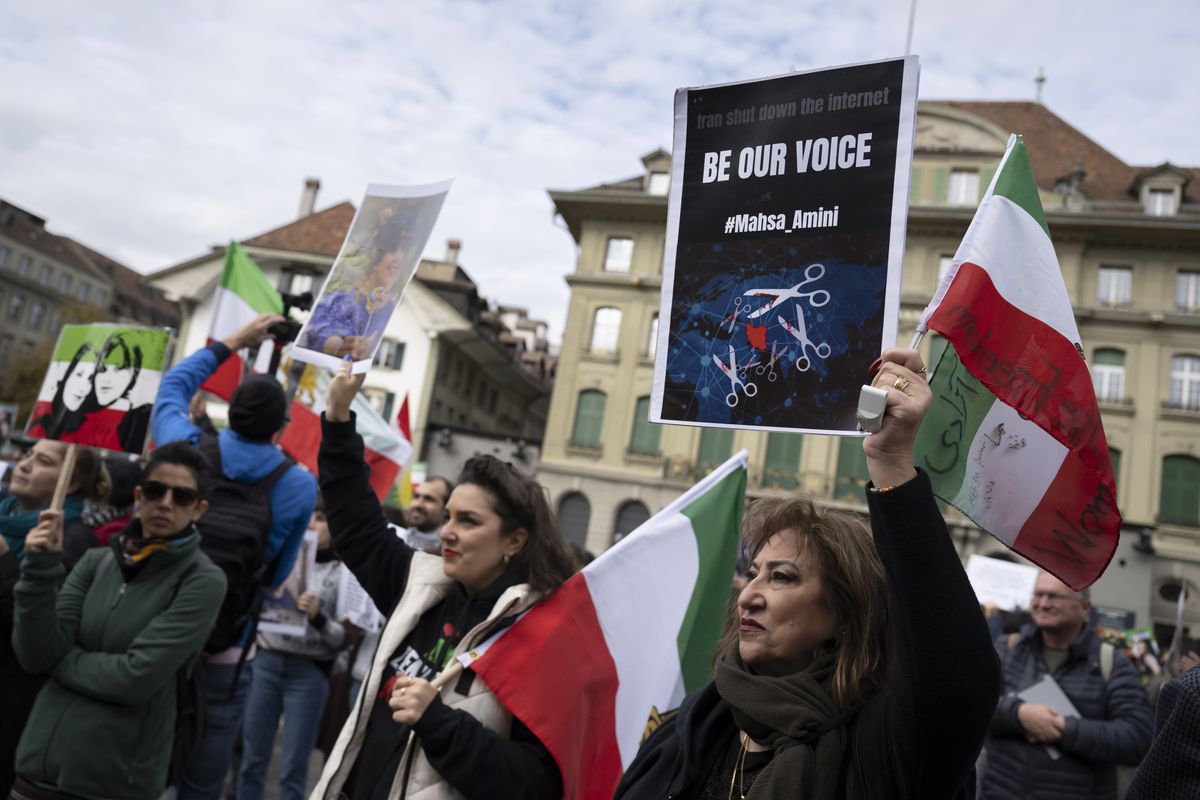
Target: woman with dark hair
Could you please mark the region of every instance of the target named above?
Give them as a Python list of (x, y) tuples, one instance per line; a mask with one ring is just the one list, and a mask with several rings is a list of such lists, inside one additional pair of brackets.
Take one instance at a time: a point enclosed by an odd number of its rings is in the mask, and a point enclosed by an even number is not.
[(476, 456), (466, 463), (447, 504), (448, 517), (441, 530), (442, 558), (412, 550), (388, 527), (372, 488), (350, 405), (365, 376), (351, 376), (348, 359), (333, 380), (324, 416), (319, 471), (329, 525), (337, 552), (388, 619), (358, 700), (328, 760), (312, 798), (362, 800), (445, 797), (554, 799), (562, 795), (562, 776), (546, 747), (492, 695), (488, 687), (469, 670), (463, 671), (453, 657), (492, 635), (563, 583), (576, 567), (557, 529), (543, 487), (491, 456)]
[(96, 365), (90, 344), (84, 341), (76, 351), (59, 381), (48, 412), (29, 422), (29, 436), (60, 439), (79, 430), (94, 409), (93, 380)]
[(999, 668), (982, 615), (935, 502), (927, 476), (913, 468), (912, 443), (932, 397), (918, 353), (897, 348), (884, 353), (875, 386), (889, 389), (883, 428), (863, 442), (872, 483), (866, 491), (872, 529), (844, 512), (820, 510), (802, 497), (759, 501), (746, 516), (750, 565), (715, 666), (715, 681), (684, 699), (678, 714), (659, 726), (642, 747), (618, 786), (617, 798), (803, 798), (809, 800), (896, 798), (947, 800), (974, 796), (973, 766), (999, 696)]
[(152, 409), (152, 402), (134, 406), (131, 394), (136, 386), (142, 368), (143, 356), (140, 346), (128, 343), (123, 332), (117, 332), (107, 338), (97, 357), (93, 383), (93, 397), (96, 410), (107, 409), (124, 412), (116, 430), (116, 438), (120, 448), (128, 452), (140, 451), (145, 440)]

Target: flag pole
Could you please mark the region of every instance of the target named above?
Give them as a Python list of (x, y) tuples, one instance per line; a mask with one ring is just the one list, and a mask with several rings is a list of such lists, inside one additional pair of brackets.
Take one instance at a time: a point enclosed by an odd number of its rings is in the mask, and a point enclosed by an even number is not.
[(912, 47), (912, 42), (914, 27), (917, 0), (911, 0), (909, 21), (908, 24), (905, 55), (911, 55)]

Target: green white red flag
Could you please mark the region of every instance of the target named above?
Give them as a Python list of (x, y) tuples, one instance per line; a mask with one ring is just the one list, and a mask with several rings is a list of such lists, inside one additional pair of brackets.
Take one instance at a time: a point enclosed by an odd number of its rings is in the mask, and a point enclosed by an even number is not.
[(918, 325), (918, 331), (934, 330), (949, 342), (930, 380), (935, 399), (916, 443), (918, 464), (929, 473), (936, 494), (959, 509), (1011, 549), (1049, 571), (1076, 590), (1089, 586), (1103, 573), (1116, 548), (1122, 519), (1115, 501), (1115, 480), (1090, 373), (1023, 141), (1014, 135), (950, 267)]
[[(283, 310), (282, 298), (256, 265), (237, 242), (233, 241), (227, 246), (223, 270), (214, 297), (213, 314), (208, 341), (221, 341), (264, 313), (282, 314)], [(249, 357), (249, 351), (240, 351), (231, 355), (200, 387), (228, 401), (245, 372), (245, 359)]]
[(485, 681), (500, 701), (548, 747), (561, 771), (567, 800), (608, 800), (644, 738), (660, 723), (662, 714), (678, 707), (684, 695), (710, 681), (713, 653), (720, 638), (730, 597), (746, 483), (747, 453), (743, 450), (607, 551), (504, 632), (459, 658)]

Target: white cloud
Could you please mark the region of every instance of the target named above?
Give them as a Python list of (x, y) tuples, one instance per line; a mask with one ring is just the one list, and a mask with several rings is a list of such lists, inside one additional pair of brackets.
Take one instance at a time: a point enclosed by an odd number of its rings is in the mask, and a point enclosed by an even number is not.
[[(50, 219), (50, 225), (146, 272), (194, 256), (214, 243), (272, 228), (294, 216), (305, 176), (322, 177), (321, 206), (359, 198), (367, 182), (421, 182), (457, 178), (426, 254), (440, 257), (448, 237), (464, 240), (463, 262), (487, 296), (506, 304), (525, 304), (561, 335), (568, 293), (562, 277), (574, 267), (574, 243), (552, 220), (546, 188), (577, 188), (638, 173), (638, 156), (671, 142), (671, 98), (675, 88), (896, 55), (902, 51), (909, 12), (904, 3), (840, 2), (742, 4), (669, 0), (378, 3), (362, 2), (209, 2), (80, 4), (52, 0), (8, 11), (0, 23), (0, 70), (7, 86), (0, 96), (0, 194)], [(1198, 89), (1180, 74), (1191, 60), (1194, 5), (1183, 0), (1134, 7), (1111, 0), (967, 5), (956, 0), (919, 0), (913, 50), (922, 56), (923, 98), (1031, 99), (1037, 68), (1046, 69), (1045, 100), (1051, 109), (1124, 159), (1134, 163), (1200, 164)]]

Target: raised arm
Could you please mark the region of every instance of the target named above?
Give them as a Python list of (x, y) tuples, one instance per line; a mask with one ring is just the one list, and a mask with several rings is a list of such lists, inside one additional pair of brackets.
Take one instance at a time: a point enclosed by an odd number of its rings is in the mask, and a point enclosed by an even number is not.
[(349, 362), (345, 362), (332, 381), (326, 409), (322, 418), (322, 439), (318, 457), (319, 481), (331, 535), (336, 552), (371, 597), (378, 609), (385, 614), (390, 612), (405, 589), (413, 552), (394, 532), (385, 519), (379, 502), (369, 482), (369, 468), (363, 457), (363, 440), (355, 429), (355, 417), (349, 406), (362, 383), (363, 375), (351, 376)]
[(935, 501), (928, 477), (913, 467), (912, 451), (915, 437), (932, 397), (917, 352), (897, 349), (886, 352), (874, 385), (889, 390), (883, 430), (866, 438), (864, 445), (872, 485), (867, 494), (874, 540), (888, 576), (890, 610), (896, 635), (896, 661), (884, 698), (892, 745), (878, 743), (897, 755), (894, 773), (905, 775), (910, 797), (948, 797), (968, 778), (996, 706), (1001, 682), (998, 663), (982, 614)]

